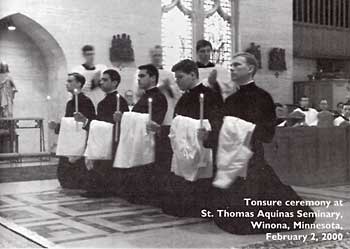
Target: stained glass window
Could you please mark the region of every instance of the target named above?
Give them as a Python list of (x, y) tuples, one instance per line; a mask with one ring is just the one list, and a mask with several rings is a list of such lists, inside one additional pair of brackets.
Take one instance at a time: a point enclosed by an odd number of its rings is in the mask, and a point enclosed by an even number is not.
[[(185, 14), (176, 6), (162, 14), (162, 34), (163, 62), (165, 67), (169, 69), (175, 63), (182, 59), (193, 57), (193, 43), (197, 43), (193, 39), (193, 33), (198, 34), (204, 27), (204, 34), (199, 35), (210, 41), (213, 46), (213, 50), (212, 61), (218, 64), (228, 67), (230, 63), (232, 54), (231, 42), (232, 42), (231, 24), (222, 18), (217, 11), (212, 15), (210, 17), (204, 18), (203, 8), (207, 11), (213, 8), (214, 0), (180, 0), (183, 6), (190, 10), (194, 11), (197, 16), (202, 16), (203, 18), (196, 25), (201, 28), (197, 30), (192, 30), (193, 24), (192, 26), (193, 19)], [(220, 5), (224, 13), (231, 15), (231, 0), (221, 0)], [(173, 1), (169, 0), (162, 0), (162, 6), (167, 6)], [(202, 8), (193, 10), (191, 6), (198, 6), (198, 4), (203, 4)]]
[[(213, 46), (213, 50), (212, 61), (216, 63), (216, 64), (220, 64), (224, 66), (229, 67), (231, 59), (232, 54), (231, 43), (232, 36), (231, 31), (231, 25), (226, 21), (216, 12), (213, 15), (205, 19), (204, 24), (204, 39), (209, 40)], [(231, 13), (231, 5), (230, 0), (221, 0), (221, 6), (225, 13)], [(213, 4), (213, 0), (204, 0), (204, 6), (205, 10), (209, 10)]]
[[(172, 65), (183, 59), (192, 58), (192, 29), (191, 18), (185, 15), (176, 7), (167, 12), (162, 14), (162, 36), (163, 58), (164, 68), (170, 69)], [(189, 9), (193, 8), (192, 7), (192, 0), (182, 0), (183, 5)], [(162, 6), (167, 5), (172, 1), (166, 0), (162, 0)]]

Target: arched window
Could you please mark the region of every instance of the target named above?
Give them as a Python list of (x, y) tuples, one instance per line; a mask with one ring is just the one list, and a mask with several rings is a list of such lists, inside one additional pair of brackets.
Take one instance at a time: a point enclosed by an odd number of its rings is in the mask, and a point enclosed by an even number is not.
[[(164, 67), (169, 68), (173, 65), (180, 60), (188, 58), (192, 58), (192, 21), (190, 16), (186, 15), (178, 8), (173, 8), (167, 12), (163, 7), (162, 20), (162, 36), (163, 58)], [(192, 9), (192, 0), (183, 0), (183, 5), (190, 10)], [(171, 4), (172, 0), (162, 0), (162, 5), (165, 6)]]
[(188, 58), (195, 59), (195, 44), (200, 39), (207, 39), (212, 43), (214, 51), (212, 60), (217, 64), (228, 66), (232, 55), (233, 51), (237, 51), (237, 42), (232, 38), (238, 35), (238, 15), (234, 14), (238, 6), (238, 0), (162, 0), (162, 42), (164, 63), (167, 68), (182, 59)]
[[(216, 11), (214, 14), (204, 19), (204, 38), (212, 43), (213, 47), (212, 61), (216, 64), (220, 64), (224, 66), (229, 67), (232, 55), (232, 50), (231, 43), (232, 41), (231, 24), (226, 20)], [(220, 4), (225, 13), (231, 13), (231, 0), (221, 0)], [(204, 0), (204, 6), (205, 10), (209, 11), (212, 5), (213, 0)]]

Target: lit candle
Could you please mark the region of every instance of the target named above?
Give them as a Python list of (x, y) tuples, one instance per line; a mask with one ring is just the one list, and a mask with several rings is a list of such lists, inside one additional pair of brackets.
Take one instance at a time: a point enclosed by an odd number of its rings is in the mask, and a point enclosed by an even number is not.
[(152, 100), (153, 102), (152, 98), (148, 98), (148, 109), (149, 117), (149, 121), (152, 121)]
[[(74, 89), (75, 101), (75, 112), (79, 113), (77, 112), (79, 112), (78, 105), (78, 90), (76, 89)], [(76, 128), (77, 132), (79, 129), (79, 125), (77, 121), (76, 123)]]
[(119, 112), (120, 110), (120, 97), (119, 92), (116, 96), (117, 98), (116, 111)]
[[(119, 122), (116, 122), (115, 127), (115, 142), (118, 142), (119, 138)], [(115, 96), (117, 97), (116, 112), (119, 112), (120, 110), (120, 97), (119, 93)]]
[(75, 112), (79, 112), (78, 107), (78, 90), (76, 89), (74, 89), (75, 101)]
[[(51, 113), (53, 109), (51, 109), (51, 96), (48, 95), (46, 98), (47, 104), (47, 114), (48, 124), (51, 120), (50, 117), (50, 113)], [(50, 132), (51, 133), (50, 129), (47, 129), (47, 140), (48, 148), (47, 148), (49, 153), (51, 154), (51, 136)]]
[(202, 92), (199, 97), (200, 107), (200, 128), (203, 128), (203, 124), (204, 112), (204, 95)]

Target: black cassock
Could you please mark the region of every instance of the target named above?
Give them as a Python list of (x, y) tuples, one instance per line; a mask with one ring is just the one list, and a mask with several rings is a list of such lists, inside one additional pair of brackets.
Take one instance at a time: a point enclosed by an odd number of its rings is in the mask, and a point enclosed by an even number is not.
[[(84, 159), (80, 159), (74, 163), (69, 162), (67, 157), (60, 157), (58, 166), (57, 171), (57, 177), (60, 183), (63, 188), (71, 188), (75, 189), (80, 188), (85, 188), (87, 181), (87, 170), (85, 166)], [(81, 92), (78, 96), (78, 106), (79, 110), (82, 114), (90, 119), (95, 119), (96, 115), (94, 106), (91, 100)], [(73, 95), (73, 98), (67, 102), (66, 107), (65, 113), (65, 117), (72, 117), (75, 111), (75, 95)], [(60, 129), (60, 125), (55, 129), (55, 133), (58, 134)]]
[[(94, 168), (89, 171), (89, 183), (86, 189), (90, 192), (100, 193), (102, 194), (107, 193), (109, 194), (115, 190), (115, 186), (118, 182), (118, 169), (113, 169), (113, 160), (95, 160), (94, 163)], [(116, 111), (117, 101), (117, 97), (118, 91), (113, 92), (109, 93), (98, 103), (96, 120), (103, 121), (114, 124), (113, 115)], [(129, 111), (128, 105), (126, 100), (120, 95), (120, 111), (125, 112)], [(87, 131), (92, 120), (90, 118), (89, 121), (85, 128)], [(114, 142), (113, 147), (113, 152), (115, 152), (116, 145)], [(115, 135), (113, 133), (113, 138)], [(114, 156), (111, 157), (114, 158)]]
[[(252, 82), (247, 85), (241, 86), (239, 90), (227, 98), (221, 111), (216, 113), (216, 116), (212, 122), (213, 130), (206, 142), (206, 146), (217, 147), (219, 131), (222, 125), (223, 116), (234, 116), (249, 122), (256, 124), (251, 141), (251, 148), (254, 153), (248, 164), (247, 179), (239, 178), (226, 190), (213, 188), (211, 193), (212, 197), (212, 209), (215, 215), (214, 221), (219, 227), (228, 232), (236, 234), (250, 234), (282, 231), (284, 229), (253, 229), (250, 221), (263, 221), (267, 223), (287, 223), (293, 231), (293, 221), (303, 221), (306, 223), (310, 223), (314, 222), (314, 218), (297, 218), (296, 212), (299, 208), (305, 212), (314, 212), (308, 207), (288, 207), (284, 205), (281, 207), (253, 207), (245, 205), (243, 198), (249, 198), (257, 200), (282, 200), (283, 204), (285, 200), (302, 200), (291, 187), (283, 184), (273, 170), (265, 161), (263, 143), (267, 143), (272, 141), (275, 131), (275, 124), (276, 120), (274, 103), (270, 94), (258, 87)], [(228, 211), (241, 211), (254, 212), (255, 218), (230, 218), (219, 217), (215, 211), (219, 209), (224, 209)], [(275, 212), (276, 210), (293, 213), (294, 218), (273, 218), (269, 220), (263, 217), (256, 218), (259, 209), (269, 212)]]
[[(121, 174), (119, 188), (118, 190), (116, 189), (118, 195), (125, 198), (129, 201), (134, 203), (147, 204), (151, 202), (154, 197), (154, 184), (153, 184), (156, 168), (156, 163), (152, 163), (147, 165), (141, 165), (136, 167), (125, 169), (120, 169)], [(148, 113), (148, 99), (152, 97), (152, 121), (153, 121), (160, 125), (162, 124), (166, 114), (167, 110), (167, 102), (166, 98), (157, 86), (156, 87), (146, 90), (139, 100), (135, 105), (132, 110), (132, 112), (144, 113)], [(156, 155), (159, 142), (159, 135), (155, 134), (155, 139)]]
[[(163, 211), (168, 214), (183, 217), (199, 217), (202, 209), (206, 208), (208, 205), (208, 192), (210, 189), (212, 179), (202, 179), (192, 182), (186, 180), (172, 173), (168, 173), (167, 177), (162, 180), (163, 184), (162, 191), (159, 195), (161, 200), (161, 207)], [(207, 87), (202, 84), (200, 84), (184, 93), (177, 103), (174, 111), (175, 115), (180, 115), (196, 119), (200, 119), (200, 107), (199, 100), (200, 94), (204, 93), (204, 119), (212, 120), (212, 115), (222, 107), (222, 99), (220, 94)]]

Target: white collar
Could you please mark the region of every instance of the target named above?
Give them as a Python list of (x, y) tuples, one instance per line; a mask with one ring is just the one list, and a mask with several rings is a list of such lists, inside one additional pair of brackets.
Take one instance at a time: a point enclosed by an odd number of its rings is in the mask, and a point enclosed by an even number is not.
[(254, 80), (251, 80), (243, 84), (239, 84), (239, 86), (244, 86), (249, 84), (254, 83)]

